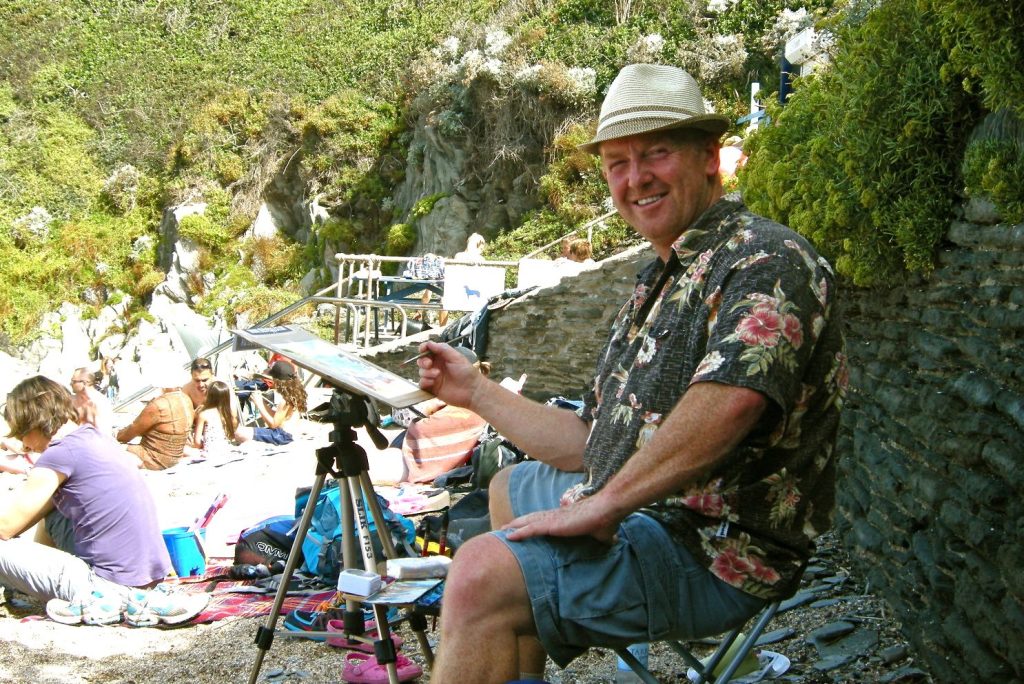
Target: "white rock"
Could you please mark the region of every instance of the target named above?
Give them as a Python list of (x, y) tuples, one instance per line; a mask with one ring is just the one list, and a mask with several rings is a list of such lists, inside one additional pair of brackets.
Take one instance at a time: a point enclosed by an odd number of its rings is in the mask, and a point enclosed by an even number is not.
[(126, 340), (125, 334), (115, 333), (102, 338), (97, 345), (98, 352), (101, 358), (116, 357), (122, 355)]
[(246, 233), (247, 237), (260, 238), (267, 238), (276, 236), (279, 231), (269, 207), (265, 202), (260, 207), (256, 218), (251, 227)]
[(174, 247), (173, 263), (183, 274), (197, 269), (199, 264), (199, 246), (191, 239), (180, 237)]
[(23, 380), (36, 374), (33, 368), (21, 360), (0, 351), (0, 400), (6, 397), (11, 390), (15, 386)]
[(315, 268), (308, 271), (299, 283), (300, 292), (304, 295), (309, 295), (313, 293), (318, 277), (319, 269)]

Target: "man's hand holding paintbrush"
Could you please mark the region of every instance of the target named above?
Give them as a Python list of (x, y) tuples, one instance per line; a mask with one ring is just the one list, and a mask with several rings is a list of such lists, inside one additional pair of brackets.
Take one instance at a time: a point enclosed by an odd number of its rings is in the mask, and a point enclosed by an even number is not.
[(430, 341), (420, 345), (420, 355), (416, 358), (420, 377), (419, 386), (449, 404), (473, 409), (472, 404), (475, 392), (489, 383), (473, 364), (469, 357), (462, 352), (460, 347), (453, 347), (447, 344)]

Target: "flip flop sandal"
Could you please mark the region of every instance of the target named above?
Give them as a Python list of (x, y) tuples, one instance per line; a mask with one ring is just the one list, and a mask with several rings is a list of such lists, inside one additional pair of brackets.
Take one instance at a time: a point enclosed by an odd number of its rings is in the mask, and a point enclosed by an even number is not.
[[(361, 651), (367, 653), (374, 653), (374, 644), (350, 639), (344, 636), (344, 620), (329, 620), (326, 625), (326, 631), (340, 633), (339, 637), (328, 637), (325, 642), (332, 647)], [(374, 640), (379, 638), (375, 621), (368, 621), (365, 625), (364, 636)], [(391, 631), (390, 636), (396, 650), (400, 648), (404, 642), (403, 638)]]
[[(387, 668), (377, 662), (374, 656), (356, 652), (351, 652), (346, 655), (346, 661), (342, 675), (343, 681), (353, 684), (388, 684), (389, 680)], [(423, 672), (421, 667), (402, 654), (398, 654), (395, 662), (399, 682), (411, 681), (421, 676)]]

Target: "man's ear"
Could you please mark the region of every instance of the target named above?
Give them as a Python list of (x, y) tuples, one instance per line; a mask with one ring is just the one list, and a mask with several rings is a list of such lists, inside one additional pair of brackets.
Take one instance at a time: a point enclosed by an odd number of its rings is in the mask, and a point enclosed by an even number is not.
[(702, 148), (706, 156), (706, 162), (705, 173), (709, 176), (718, 176), (720, 165), (720, 144), (717, 139), (709, 138)]

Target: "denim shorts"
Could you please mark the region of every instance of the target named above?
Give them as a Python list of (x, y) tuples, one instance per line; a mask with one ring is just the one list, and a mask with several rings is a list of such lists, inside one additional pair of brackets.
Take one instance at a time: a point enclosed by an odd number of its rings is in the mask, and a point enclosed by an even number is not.
[[(719, 634), (744, 622), (764, 606), (765, 601), (745, 593), (716, 578), (683, 547), (674, 543), (662, 525), (647, 514), (633, 513), (620, 524), (615, 544), (609, 546), (589, 537), (536, 537), (520, 541), (509, 541), (501, 530), (494, 532), (515, 555), (523, 574), (531, 601), (538, 638), (550, 657), (562, 668), (591, 647), (620, 647), (670, 638), (688, 640)], [(561, 493), (581, 480), (582, 473), (565, 473), (533, 460), (515, 466), (508, 483), (512, 512), (517, 516), (558, 507)]]
[(72, 555), (76, 555), (74, 529), (71, 521), (55, 507), (45, 518), (45, 527), (47, 532), (54, 544), (55, 548)]

